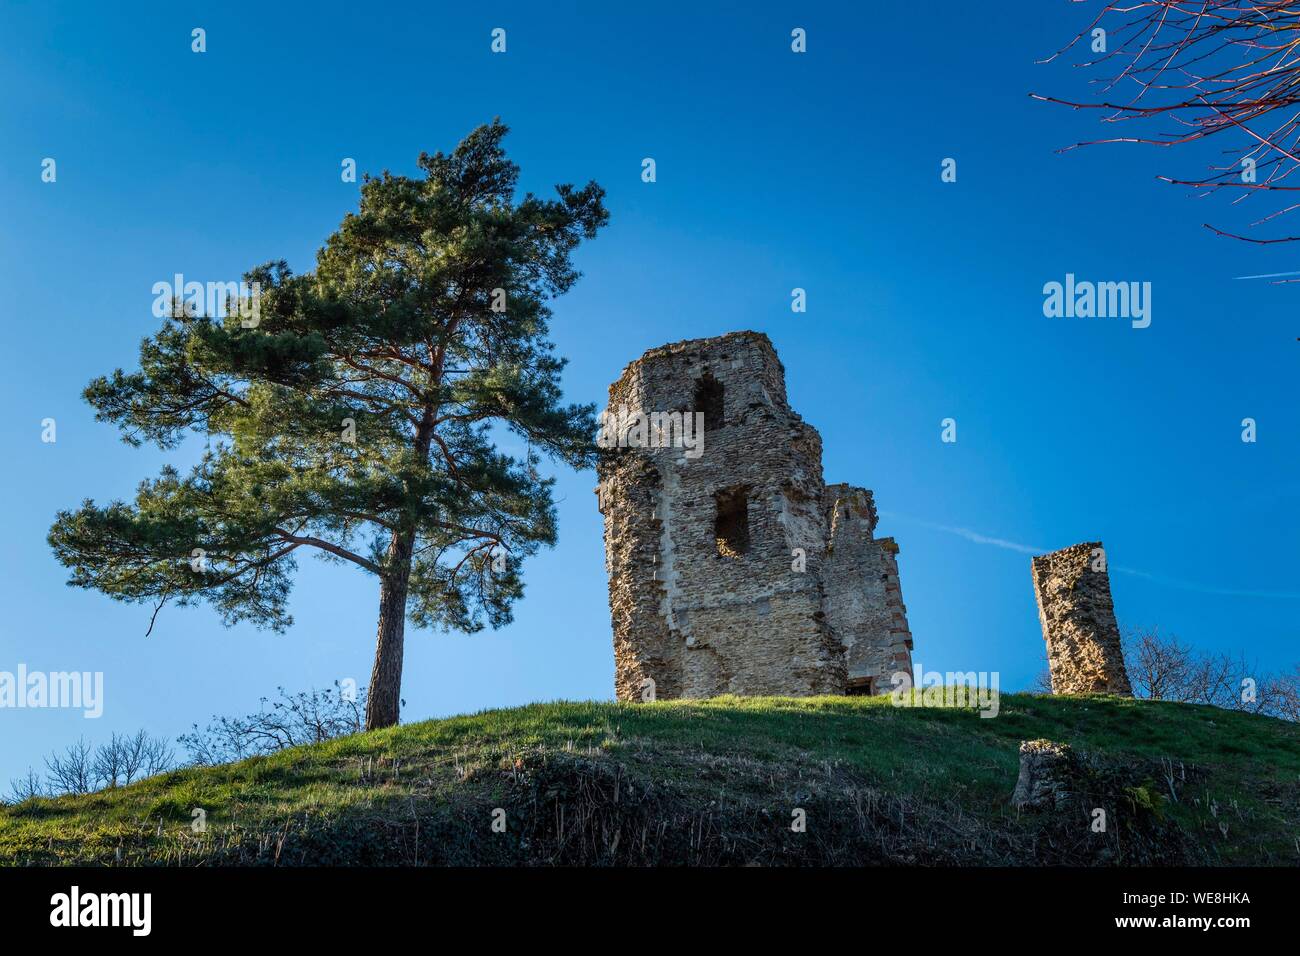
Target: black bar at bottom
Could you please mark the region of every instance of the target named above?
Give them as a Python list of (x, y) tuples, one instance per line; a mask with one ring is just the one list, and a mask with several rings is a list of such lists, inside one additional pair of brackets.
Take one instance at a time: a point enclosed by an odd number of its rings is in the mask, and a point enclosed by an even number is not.
[(471, 931), (504, 943), (560, 934), (572, 941), (613, 942), (605, 931), (642, 933), (647, 944), (679, 937), (681, 921), (699, 922), (733, 942), (751, 934), (766, 934), (783, 921), (796, 933), (805, 920), (831, 931), (883, 942), (890, 938), (889, 927), (916, 941), (937, 933), (955, 942), (1049, 929), (1057, 939), (1192, 934), (1227, 941), (1257, 929), (1280, 931), (1293, 925), (1295, 869), (859, 869), (855, 870), (555, 869), (80, 869), (34, 868), (0, 870), (0, 915), (7, 938), (13, 934), (118, 938), (128, 944), (146, 937), (165, 941), (278, 940), (335, 945), (352, 938), (374, 941), (376, 936)]

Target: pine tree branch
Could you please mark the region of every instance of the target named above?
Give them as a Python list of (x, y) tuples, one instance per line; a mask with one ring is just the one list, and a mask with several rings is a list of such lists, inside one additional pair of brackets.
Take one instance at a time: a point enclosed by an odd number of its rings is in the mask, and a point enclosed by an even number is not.
[(383, 576), (383, 569), (378, 565), (349, 550), (331, 542), (315, 537), (294, 535), (278, 527), (273, 530), (282, 539), (298, 545), (310, 545), (350, 561), (366, 569), (379, 576)]

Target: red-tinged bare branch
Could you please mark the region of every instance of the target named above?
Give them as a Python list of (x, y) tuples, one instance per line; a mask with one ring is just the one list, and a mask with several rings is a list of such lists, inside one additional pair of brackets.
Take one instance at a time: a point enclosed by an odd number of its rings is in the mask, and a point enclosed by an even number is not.
[[(1165, 123), (1169, 126), (1148, 133), (1096, 139), (1061, 148), (1060, 152), (1103, 143), (1133, 143), (1170, 148), (1224, 135), (1241, 143), (1223, 151), (1236, 157), (1239, 162), (1210, 164), (1207, 177), (1160, 176), (1161, 181), (1197, 189), (1205, 196), (1224, 188), (1237, 189), (1234, 204), (1262, 192), (1300, 190), (1284, 183), (1300, 168), (1300, 0), (1120, 0), (1105, 3), (1067, 45), (1040, 62), (1047, 63), (1091, 41), (1092, 58), (1074, 65), (1091, 70), (1112, 62), (1116, 69), (1094, 80), (1104, 91), (1095, 101), (1079, 101), (1034, 93), (1032, 98), (1073, 108), (1109, 111), (1101, 122)], [(1251, 238), (1206, 225), (1216, 234), (1261, 244), (1291, 241), (1297, 237)], [(1289, 203), (1253, 221), (1252, 226), (1271, 222), (1297, 208)], [(1129, 92), (1128, 99), (1106, 95), (1114, 91)]]
[(1283, 237), (1264, 239), (1253, 237), (1247, 237), (1221, 230), (1207, 223), (1203, 224), (1203, 226), (1218, 235), (1243, 241), (1258, 244), (1273, 244), (1300, 241), (1300, 237)]

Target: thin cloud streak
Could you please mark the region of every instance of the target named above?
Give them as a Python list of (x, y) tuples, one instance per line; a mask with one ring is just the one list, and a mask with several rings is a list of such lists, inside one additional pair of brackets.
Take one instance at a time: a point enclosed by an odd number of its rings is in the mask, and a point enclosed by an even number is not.
[(1235, 280), (1251, 279), (1272, 278), (1292, 276), (1300, 276), (1300, 271), (1290, 271), (1268, 274), (1251, 275), (1234, 277)]
[(1152, 581), (1152, 582), (1175, 588), (1211, 595), (1295, 600), (1300, 598), (1300, 592), (1246, 590), (1214, 587), (1201, 585), (1140, 570), (1121, 566), (1112, 566), (1111, 570)]
[[(1207, 586), (1172, 578), (1133, 568), (1112, 565), (1109, 570), (1149, 580), (1154, 583), (1170, 587), (1209, 595), (1291, 600), (1300, 600), (1300, 592), (1236, 589)], [(882, 511), (881, 516), (898, 519), (934, 530), (954, 535), (977, 544), (987, 545), (1024, 554), (1039, 555), (1048, 553), (1051, 549), (1029, 546), (997, 537), (982, 534), (967, 528), (939, 524), (892, 512)]]
[(882, 511), (878, 514), (887, 517), (896, 518), (935, 530), (959, 536), (975, 543), (988, 545), (1025, 554), (1038, 555), (1048, 553), (1051, 549), (1028, 546), (1000, 538), (984, 535), (967, 528), (943, 525), (888, 511)]

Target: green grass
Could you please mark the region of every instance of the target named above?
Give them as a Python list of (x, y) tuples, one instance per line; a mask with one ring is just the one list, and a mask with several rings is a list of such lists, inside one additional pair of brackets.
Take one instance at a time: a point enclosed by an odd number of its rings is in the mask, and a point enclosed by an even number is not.
[[(892, 706), (889, 698), (736, 698), (645, 704), (555, 702), (407, 725), (221, 766), (180, 770), (95, 795), (34, 800), (0, 809), (0, 864), (483, 863), (1070, 863), (1197, 862), (1252, 865), (1300, 863), (1300, 738), (1292, 723), (1205, 707), (1115, 698), (1069, 698), (1007, 693), (995, 718), (981, 719), (973, 709)], [(1115, 768), (1116, 787), (1081, 796), (1079, 806), (1037, 814), (1017, 814), (1008, 803), (1018, 772), (1018, 744), (1034, 737), (1066, 742)], [(1089, 832), (1089, 804), (1106, 807), (1112, 824), (1107, 835)], [(807, 832), (791, 832), (792, 807), (805, 808)], [(495, 808), (505, 808), (506, 833), (490, 829)], [(190, 828), (194, 808), (206, 811), (206, 833)]]

